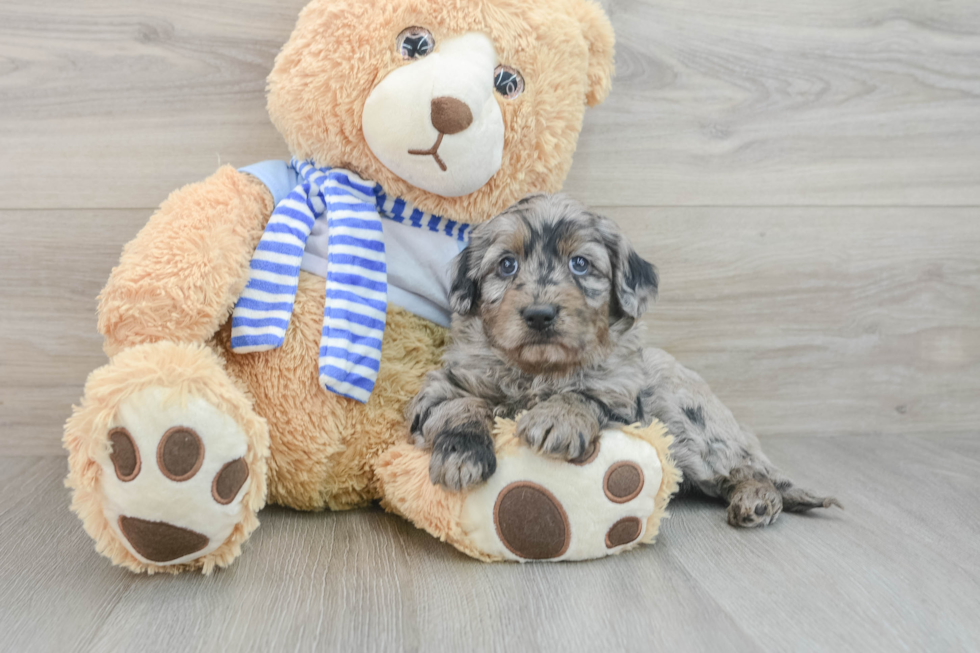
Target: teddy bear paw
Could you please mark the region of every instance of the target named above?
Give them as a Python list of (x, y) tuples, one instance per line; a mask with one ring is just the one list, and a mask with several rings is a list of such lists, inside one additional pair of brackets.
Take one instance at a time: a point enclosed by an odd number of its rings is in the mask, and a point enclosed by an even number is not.
[(526, 446), (513, 447), (509, 452), (498, 452), (497, 471), (486, 484), (474, 490), (466, 499), (462, 513), (462, 528), (476, 548), (494, 557), (520, 561), (537, 560), (581, 560), (613, 554), (652, 538), (657, 524), (651, 517), (661, 514), (666, 500), (660, 493), (664, 472), (657, 450), (644, 440), (610, 429), (603, 432), (595, 447), (572, 462), (566, 462), (538, 455)]
[(231, 418), (203, 399), (193, 395), (175, 401), (164, 388), (151, 387), (130, 397), (120, 404), (117, 416), (108, 430), (109, 452), (98, 461), (102, 468), (103, 513), (118, 539), (132, 555), (145, 564), (165, 566), (187, 563), (206, 556), (224, 543), (243, 518), (243, 499), (250, 485), (252, 473), (247, 462), (248, 439), (240, 426)]

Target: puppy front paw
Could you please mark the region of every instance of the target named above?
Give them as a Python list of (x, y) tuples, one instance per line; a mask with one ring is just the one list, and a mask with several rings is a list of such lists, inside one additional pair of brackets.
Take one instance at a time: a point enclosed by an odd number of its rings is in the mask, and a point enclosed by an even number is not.
[(409, 441), (418, 447), (422, 448), (426, 447), (428, 443), (425, 436), (425, 426), (435, 409), (446, 400), (443, 394), (437, 392), (435, 388), (431, 385), (424, 388), (410, 403), (406, 411), (406, 417), (409, 424)]
[(486, 481), (496, 471), (496, 458), (492, 439), (486, 432), (474, 425), (464, 425), (453, 429), (440, 432), (434, 439), (429, 468), (430, 481), (434, 484), (439, 484), (452, 491), (459, 491)]
[(566, 460), (575, 460), (591, 449), (599, 435), (600, 425), (592, 415), (569, 406), (557, 405), (544, 402), (534, 407), (517, 422), (517, 436), (536, 452)]

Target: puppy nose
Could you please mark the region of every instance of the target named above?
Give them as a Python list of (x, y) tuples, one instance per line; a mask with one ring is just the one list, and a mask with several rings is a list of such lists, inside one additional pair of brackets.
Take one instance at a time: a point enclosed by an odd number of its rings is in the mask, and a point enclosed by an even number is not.
[(467, 129), (473, 122), (473, 116), (471, 110), (464, 102), (452, 97), (438, 97), (431, 100), (431, 123), (442, 134), (451, 135), (459, 133)]
[(530, 328), (540, 331), (546, 330), (554, 324), (558, 311), (558, 306), (551, 304), (540, 304), (527, 307), (521, 313), (523, 319)]

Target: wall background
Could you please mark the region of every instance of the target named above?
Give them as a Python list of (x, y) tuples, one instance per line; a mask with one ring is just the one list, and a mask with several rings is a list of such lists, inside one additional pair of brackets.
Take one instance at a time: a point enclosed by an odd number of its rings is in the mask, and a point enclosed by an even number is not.
[[(976, 434), (980, 415), (980, 44), (980, 5), (973, 0), (882, 0), (773, 3), (769, 0), (615, 0), (605, 3), (618, 32), (618, 75), (610, 101), (589, 113), (568, 191), (620, 221), (662, 273), (662, 297), (647, 320), (649, 342), (667, 349), (704, 376), (734, 411), (762, 435)], [(105, 361), (95, 326), (95, 298), (121, 250), (171, 190), (209, 175), (221, 163), (240, 165), (288, 154), (264, 113), (263, 80), (305, 0), (90, 0), (8, 1), (0, 11), (0, 455), (60, 454), (60, 429), (89, 372)]]

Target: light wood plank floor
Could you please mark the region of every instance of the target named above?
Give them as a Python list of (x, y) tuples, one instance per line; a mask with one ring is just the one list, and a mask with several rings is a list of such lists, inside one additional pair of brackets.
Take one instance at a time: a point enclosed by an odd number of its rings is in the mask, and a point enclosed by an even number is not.
[(59, 430), (89, 371), (106, 362), (95, 326), (95, 298), (123, 247), (170, 190), (211, 174), (220, 162), (240, 165), (288, 155), (264, 111), (263, 80), (305, 0), (47, 0), (3, 0), (0, 17), (0, 651), (302, 650), (980, 651), (980, 204), (980, 4), (973, 0), (824, 0), (606, 0), (618, 37), (618, 77), (608, 103), (588, 113), (568, 191), (618, 220), (662, 273), (662, 296), (646, 322), (648, 343), (666, 348), (703, 375), (740, 418), (757, 429), (771, 457), (803, 485), (838, 496), (848, 509), (807, 517), (786, 516), (764, 532), (735, 532), (714, 503), (678, 499), (658, 544), (614, 559), (569, 565), (485, 565), (471, 561), (400, 520), (375, 510), (341, 514), (302, 514), (271, 507), (236, 565), (212, 576), (140, 577), (107, 565), (69, 511)]
[(105, 651), (310, 650), (363, 651), (423, 650), (428, 651), (792, 651), (968, 651), (980, 648), (980, 563), (977, 556), (980, 440), (974, 437), (931, 436), (767, 437), (768, 451), (804, 484), (839, 494), (848, 509), (805, 517), (785, 515), (766, 531), (739, 531), (728, 527), (717, 504), (694, 499), (678, 499), (656, 545), (593, 563), (488, 565), (471, 560), (399, 519), (375, 510), (330, 514), (303, 514), (275, 508), (262, 512), (262, 524), (234, 567), (205, 578), (197, 575), (140, 577), (107, 565), (67, 513), (67, 497), (61, 483), (66, 463), (58, 457), (0, 458), (0, 569), (5, 570), (0, 596), (0, 650)]

